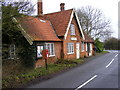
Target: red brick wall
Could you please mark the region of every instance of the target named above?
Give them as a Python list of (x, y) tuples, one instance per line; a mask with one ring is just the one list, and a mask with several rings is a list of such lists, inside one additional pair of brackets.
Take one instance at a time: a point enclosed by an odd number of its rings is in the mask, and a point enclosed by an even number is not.
[[(62, 45), (61, 47), (62, 43), (63, 42), (51, 42), (50, 43), (54, 43), (54, 46), (55, 56), (51, 57), (49, 57), (47, 61), (49, 65), (50, 64), (51, 64), (55, 62), (59, 59), (61, 58), (61, 49)], [(41, 58), (37, 60), (35, 64), (36, 69), (38, 67), (45, 66), (45, 60), (42, 58)], [(48, 42), (46, 42), (48, 43), (50, 42)]]
[[(80, 43), (82, 38), (80, 38), (81, 36), (80, 37), (80, 32), (77, 24), (75, 18), (73, 18), (72, 23), (73, 25), (74, 23), (75, 29), (75, 34), (77, 35), (71, 36), (70, 33), (70, 29), (68, 32), (67, 36), (65, 40), (63, 40), (63, 47), (64, 59), (76, 59), (76, 43), (79, 42)], [(74, 43), (74, 54), (67, 54), (67, 43)], [(71, 40), (71, 37), (76, 37), (78, 39), (76, 40)], [(80, 45), (81, 47), (81, 44)]]
[(82, 53), (82, 43), (80, 44), (81, 46), (80, 45), (81, 51), (80, 55), (81, 53), (81, 58), (87, 57), (85, 56), (87, 55), (86, 48), (86, 43), (84, 43), (84, 51)]

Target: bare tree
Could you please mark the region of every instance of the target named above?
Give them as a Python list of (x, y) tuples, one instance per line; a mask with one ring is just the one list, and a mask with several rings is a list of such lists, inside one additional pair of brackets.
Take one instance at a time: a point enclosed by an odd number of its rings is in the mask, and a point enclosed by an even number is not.
[(111, 30), (111, 24), (110, 20), (107, 20), (103, 15), (102, 11), (101, 11), (98, 9), (93, 8), (90, 6), (86, 6), (88, 7), (82, 7), (81, 9), (77, 9), (77, 12), (79, 20), (81, 24), (82, 29), (89, 35), (93, 38), (95, 38), (93, 39), (99, 38), (101, 39), (106, 38), (112, 35), (110, 34), (112, 33)]
[[(30, 0), (17, 0), (19, 1), (15, 0), (4, 0), (6, 1), (0, 3), (2, 3), (2, 6), (8, 6), (12, 7), (12, 10), (9, 12), (11, 12), (13, 17), (15, 16), (13, 16), (16, 12), (14, 11), (16, 11), (23, 14), (30, 15), (33, 13), (34, 13), (35, 9), (34, 8), (35, 5), (32, 4)], [(11, 8), (10, 7), (10, 9), (11, 9)], [(13, 11), (13, 12), (12, 13), (12, 11)], [(14, 13), (14, 14), (13, 15), (13, 13)]]

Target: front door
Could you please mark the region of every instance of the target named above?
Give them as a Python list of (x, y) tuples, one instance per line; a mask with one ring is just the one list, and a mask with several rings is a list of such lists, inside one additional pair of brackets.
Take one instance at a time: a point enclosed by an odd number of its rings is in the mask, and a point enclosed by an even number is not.
[(90, 42), (90, 49), (89, 56), (93, 55), (92, 54), (92, 44)]
[(80, 43), (76, 43), (76, 58), (79, 59), (80, 57)]
[(87, 47), (88, 55), (89, 57), (90, 49), (90, 43), (87, 43)]

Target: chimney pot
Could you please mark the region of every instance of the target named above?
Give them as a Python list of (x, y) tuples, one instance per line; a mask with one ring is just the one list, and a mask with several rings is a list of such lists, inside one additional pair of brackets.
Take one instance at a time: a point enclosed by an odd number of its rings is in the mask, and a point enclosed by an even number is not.
[(65, 4), (66, 3), (61, 3), (60, 6), (60, 10), (63, 11), (65, 10), (65, 6), (64, 8)]
[(43, 14), (42, 1), (43, 0), (38, 0), (38, 15), (42, 15)]

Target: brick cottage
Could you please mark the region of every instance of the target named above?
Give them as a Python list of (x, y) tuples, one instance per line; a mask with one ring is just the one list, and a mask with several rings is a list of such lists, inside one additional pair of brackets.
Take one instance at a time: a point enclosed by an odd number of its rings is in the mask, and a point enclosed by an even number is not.
[(94, 40), (89, 37), (81, 28), (76, 11), (73, 9), (66, 10), (64, 9), (65, 4), (63, 3), (60, 4), (60, 9), (61, 11), (53, 13), (47, 14), (43, 14), (42, 7), (42, 0), (39, 0), (38, 5), (38, 15), (34, 17), (32, 16), (27, 16), (20, 19), (21, 20), (16, 19), (17, 22), (22, 22), (19, 26), (21, 29), (25, 37), (30, 44), (31, 45), (35, 45), (36, 47), (37, 52), (36, 55), (37, 59), (35, 65), (35, 67), (40, 67), (45, 65), (45, 61), (42, 56), (41, 52), (43, 51), (41, 50), (48, 49), (49, 51), (49, 56), (48, 63), (53, 63), (57, 61), (59, 59), (67, 59), (69, 60), (82, 58), (90, 56), (94, 54), (93, 48), (94, 46)]

